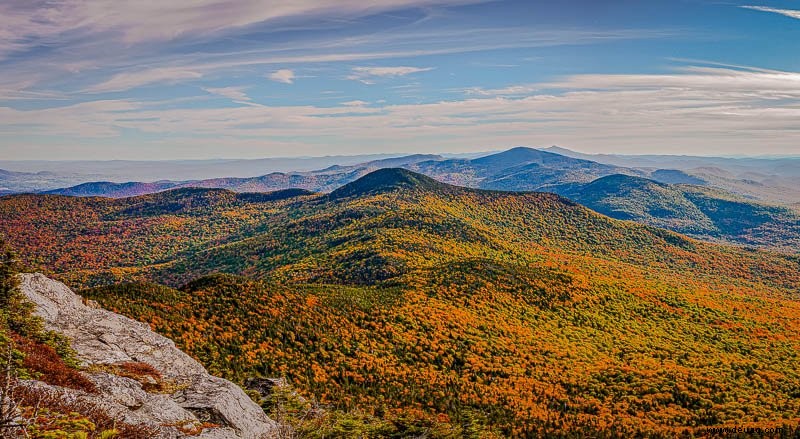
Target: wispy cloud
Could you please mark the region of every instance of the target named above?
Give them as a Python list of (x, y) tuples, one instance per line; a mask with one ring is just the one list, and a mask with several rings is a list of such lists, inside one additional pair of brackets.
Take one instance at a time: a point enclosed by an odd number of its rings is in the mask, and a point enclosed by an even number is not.
[(761, 6), (746, 5), (744, 6), (739, 6), (742, 8), (765, 12), (773, 13), (782, 15), (796, 19), (800, 19), (800, 10), (783, 9)]
[(294, 71), (289, 69), (280, 69), (269, 74), (268, 77), (270, 80), (287, 84), (293, 84), (295, 77)]
[(433, 68), (425, 68), (405, 66), (395, 66), (393, 67), (356, 67), (352, 68), (351, 74), (347, 76), (347, 79), (354, 80), (367, 84), (373, 84), (377, 78), (390, 78), (404, 76), (416, 73), (433, 70)]
[(472, 87), (461, 90), (467, 95), (476, 96), (518, 96), (529, 95), (538, 90), (540, 86), (533, 84), (526, 84), (524, 85), (515, 85), (502, 88), (491, 89), (487, 89), (479, 87)]
[(229, 29), (243, 28), (259, 23), (267, 23), (301, 17), (357, 17), (402, 8), (444, 6), (478, 2), (480, 0), (383, 0), (376, 2), (366, 2), (359, 0), (243, 0), (232, 2), (221, 2), (217, 0), (175, 0), (155, 2), (148, 1), (121, 2), (114, 0), (64, 0), (56, 2), (41, 0), (13, 0), (0, 5), (0, 52), (10, 52), (51, 40), (67, 37), (78, 38), (88, 33), (105, 33), (126, 43), (135, 43), (172, 40), (188, 36), (223, 32)]
[(97, 93), (123, 91), (142, 86), (155, 83), (164, 84), (168, 84), (189, 79), (197, 79), (203, 77), (202, 73), (184, 68), (156, 68), (140, 71), (125, 72), (117, 74), (105, 81), (87, 88), (85, 91), (91, 93)]
[[(326, 55), (343, 51), (349, 44), (342, 38), (277, 42), (266, 39), (262, 44), (247, 46), (262, 49), (236, 53), (205, 50), (203, 44), (253, 32), (263, 35), (300, 25), (312, 29), (398, 9), (444, 7), (481, 2), (485, 0), (382, 0), (374, 3), (357, 0), (243, 0), (239, 1), (195, 0), (120, 2), (112, 0), (10, 0), (0, 2), (0, 63), (0, 82), (34, 80), (32, 85), (75, 82), (70, 89), (94, 92), (120, 91), (152, 83), (191, 79), (222, 69), (254, 65), (274, 65), (283, 62), (326, 62)], [(375, 52), (374, 48), (351, 48), (355, 51), (327, 57), (332, 60), (375, 59), (374, 55), (360, 56), (365, 52)], [(369, 43), (359, 40), (356, 45)]]
[(748, 68), (728, 68), (693, 66), (678, 68), (674, 74), (588, 74), (572, 76), (564, 80), (541, 85), (550, 88), (601, 90), (649, 89), (662, 90), (676, 89), (681, 92), (692, 91), (712, 93), (717, 92), (735, 93), (735, 96), (768, 97), (778, 98), (784, 94), (788, 97), (800, 98), (800, 73)]
[(220, 96), (225, 97), (236, 103), (248, 104), (252, 104), (252, 100), (244, 91), (244, 87), (221, 87), (217, 88), (210, 87), (206, 88), (203, 88), (203, 90), (209, 93)]
[(351, 101), (343, 102), (340, 104), (347, 107), (361, 107), (369, 104), (370, 103), (360, 100), (355, 100)]
[[(496, 75), (467, 89), (471, 75), (462, 75), (443, 86), (446, 68), (435, 56), (497, 51), (477, 58), (496, 61), (491, 67), (516, 65), (522, 55), (557, 46), (602, 45), (625, 40), (685, 38), (691, 31), (658, 29), (651, 26), (620, 29), (507, 26), (493, 18), (468, 24), (445, 21), (451, 13), (428, 10), (484, 0), (193, 0), (122, 2), (114, 0), (0, 0), (0, 153), (21, 154), (17, 142), (63, 145), (107, 144), (120, 145), (151, 145), (155, 151), (183, 143), (185, 156), (217, 155), (221, 144), (228, 155), (251, 155), (246, 148), (258, 147), (256, 155), (317, 153), (332, 144), (340, 153), (359, 152), (390, 140), (399, 150), (434, 144), (461, 150), (468, 145), (587, 143), (625, 145), (637, 142), (652, 144), (675, 138), (664, 125), (697, 138), (684, 141), (689, 145), (704, 142), (741, 142), (775, 135), (774, 145), (800, 143), (789, 127), (797, 121), (797, 84), (793, 73), (709, 65), (656, 75), (583, 75), (564, 77), (545, 84), (524, 80), (504, 86), (509, 81)], [(325, 83), (327, 79), (387, 84), (380, 91), (338, 83)], [(384, 12), (409, 8), (424, 8), (424, 12), (389, 14)], [(332, 90), (342, 85), (343, 92), (327, 95), (313, 90)], [(500, 64), (508, 52), (514, 52), (514, 63)], [(459, 87), (457, 95), (441, 93), (449, 87)], [(525, 78), (522, 64), (512, 77)], [(436, 68), (443, 75), (423, 74)], [(157, 90), (160, 102), (149, 101)], [(791, 130), (775, 136), (779, 127)]]
[(303, 106), (243, 106), (232, 108), (163, 108), (141, 102), (121, 101), (100, 101), (42, 110), (23, 111), (0, 107), (0, 136), (34, 130), (61, 138), (61, 143), (90, 138), (119, 138), (124, 129), (160, 136), (168, 133), (170, 143), (182, 138), (198, 151), (213, 155), (223, 139), (231, 155), (259, 155), (300, 154), (320, 149), (320, 139), (327, 145), (336, 145), (338, 153), (361, 152), (389, 138), (398, 151), (419, 151), (419, 145), (434, 145), (443, 150), (461, 150), (497, 145), (534, 145), (567, 144), (589, 150), (607, 147), (617, 151), (636, 151), (644, 145), (677, 153), (694, 153), (700, 148), (707, 153), (722, 153), (760, 146), (765, 152), (784, 153), (795, 151), (800, 138), (797, 122), (800, 118), (800, 73), (726, 68), (688, 67), (671, 73), (624, 75), (576, 75), (530, 87), (530, 93), (518, 96), (478, 95), (458, 100), (413, 104), (364, 104), (349, 101), (333, 107)]
[[(126, 90), (154, 83), (167, 84), (210, 77), (233, 70), (251, 69), (260, 66), (284, 66), (408, 58), (470, 52), (602, 43), (620, 40), (674, 37), (679, 34), (661, 29), (634, 29), (593, 31), (583, 30), (541, 30), (526, 28), (489, 28), (420, 30), (399, 28), (373, 34), (331, 38), (325, 35), (314, 35), (301, 41), (263, 43), (248, 50), (218, 52), (199, 50), (184, 38), (168, 44), (135, 44), (123, 43), (106, 34), (90, 32), (77, 42), (67, 38), (55, 37), (47, 44), (60, 49), (37, 53), (0, 66), (0, 88), (5, 81), (28, 82), (29, 88), (55, 81), (68, 84), (72, 82), (80, 84), (69, 88), (95, 93)], [(6, 19), (0, 12), (0, 30)], [(4, 42), (0, 41), (0, 60)], [(5, 42), (15, 44), (13, 39)], [(24, 44), (34, 44), (27, 40)]]

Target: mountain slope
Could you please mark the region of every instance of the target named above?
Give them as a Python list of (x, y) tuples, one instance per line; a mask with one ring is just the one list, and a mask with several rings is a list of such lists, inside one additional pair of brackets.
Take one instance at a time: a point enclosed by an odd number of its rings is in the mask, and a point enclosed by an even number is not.
[[(107, 285), (85, 292), (110, 308), (146, 322), (175, 340), (211, 370), (235, 381), (251, 375), (286, 376), (306, 395), (345, 409), (365, 410), (404, 431), (455, 431), (461, 425), (474, 425), (500, 436), (585, 435), (670, 437), (685, 430), (702, 435), (704, 425), (777, 425), (796, 421), (798, 375), (800, 262), (796, 257), (706, 244), (660, 229), (614, 220), (553, 194), (496, 192), (449, 186), (405, 170), (384, 170), (368, 175), (335, 193), (252, 199), (224, 190), (185, 189), (119, 200), (25, 195), (0, 199), (0, 227), (23, 251), (30, 266), (46, 267), (74, 285)], [(119, 280), (164, 282), (181, 290), (109, 285)], [(224, 276), (219, 272), (243, 275), (250, 279)]]
[(522, 191), (538, 190), (549, 185), (573, 182), (587, 182), (601, 176), (628, 171), (616, 167), (564, 156), (536, 149), (524, 147), (517, 147), (506, 151), (470, 160), (444, 160), (420, 162), (404, 166), (447, 183), (487, 189)]
[(261, 192), (292, 188), (300, 188), (315, 191), (328, 192), (378, 169), (394, 167), (403, 167), (447, 183), (482, 188), (520, 191), (537, 189), (547, 185), (571, 182), (587, 182), (601, 176), (622, 172), (635, 173), (621, 168), (568, 157), (531, 148), (519, 147), (506, 151), (470, 160), (464, 159), (444, 159), (439, 156), (421, 154), (377, 160), (349, 166), (333, 166), (317, 171), (294, 173), (276, 172), (257, 177), (241, 178), (220, 178), (180, 182), (135, 183), (109, 183), (105, 182), (87, 183), (74, 187), (49, 191), (46, 193), (63, 195), (120, 197), (146, 194), (181, 187), (223, 188), (239, 192)]
[(788, 208), (754, 203), (725, 192), (704, 187), (683, 184), (673, 185), (665, 184), (639, 177), (623, 175), (610, 175), (585, 184), (559, 185), (547, 189), (569, 198), (594, 210), (617, 219), (631, 220), (688, 234), (701, 239), (710, 239), (734, 243), (767, 247), (795, 253), (800, 252), (800, 215)]
[(679, 170), (665, 169), (657, 169), (650, 174), (650, 178), (661, 183), (672, 184), (682, 184), (703, 185), (707, 183), (705, 180), (696, 176), (690, 175), (685, 172)]
[(159, 331), (174, 338), (213, 371), (233, 379), (256, 371), (284, 375), (306, 394), (343, 408), (369, 410), (400, 426), (398, 430), (428, 429), (430, 437), (447, 437), (435, 431), (452, 431), (454, 425), (470, 423), (503, 437), (636, 437), (675, 437), (682, 432), (703, 437), (706, 425), (779, 426), (796, 422), (798, 375), (795, 366), (798, 344), (796, 317), (800, 311), (796, 299), (770, 297), (752, 288), (709, 287), (703, 283), (644, 280), (639, 269), (591, 278), (556, 268), (526, 267), (483, 259), (469, 259), (438, 266), (391, 284), (374, 286), (298, 285), (256, 281), (224, 275), (201, 278), (173, 292), (175, 303), (158, 296), (139, 294), (137, 284), (103, 287), (83, 292), (110, 308), (149, 322)]
[[(426, 252), (438, 254), (517, 254), (522, 243), (532, 251), (564, 251), (593, 254), (622, 262), (680, 268), (697, 265), (690, 253), (700, 248), (711, 258), (756, 258), (745, 252), (705, 245), (659, 229), (616, 222), (553, 194), (484, 191), (446, 185), (407, 170), (379, 170), (328, 195), (289, 190), (265, 195), (235, 193), (218, 189), (183, 189), (124, 199), (81, 198), (27, 195), (0, 198), (0, 229), (26, 254), (50, 271), (78, 278), (143, 276), (162, 281), (179, 273), (184, 280), (227, 267), (229, 272), (264, 275), (286, 272), (297, 263), (308, 278), (316, 271), (301, 261), (310, 256), (330, 258), (326, 263), (362, 260), (366, 254), (383, 261), (383, 269), (393, 266), (392, 260), (403, 266), (430, 265), (436, 261), (418, 259)], [(398, 251), (382, 254), (370, 244), (392, 245)]]
[(717, 231), (712, 222), (677, 188), (648, 179), (618, 174), (600, 178), (584, 185), (573, 185), (553, 188), (554, 192), (558, 193), (601, 213), (618, 219), (633, 220), (686, 233), (707, 234)]
[[(797, 203), (800, 197), (800, 157), (769, 158), (745, 157), (740, 158), (675, 155), (635, 155), (585, 154), (558, 147), (549, 147), (545, 151), (619, 167), (639, 169), (653, 171), (649, 178), (667, 183), (679, 183), (698, 184), (715, 187), (757, 201), (787, 205)], [(669, 181), (676, 176), (675, 171), (684, 173), (688, 177), (680, 177), (685, 181)], [(672, 173), (664, 179), (664, 171)], [(689, 179), (698, 179), (704, 182), (689, 181)]]

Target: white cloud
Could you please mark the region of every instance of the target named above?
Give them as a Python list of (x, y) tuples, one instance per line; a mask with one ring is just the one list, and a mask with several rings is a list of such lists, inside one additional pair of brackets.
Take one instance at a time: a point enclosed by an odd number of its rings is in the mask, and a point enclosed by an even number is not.
[(493, 89), (486, 89), (479, 87), (473, 87), (462, 90), (465, 94), (475, 96), (519, 96), (528, 95), (538, 90), (539, 86), (535, 85), (514, 85), (508, 87)]
[(788, 93), (795, 97), (800, 96), (800, 73), (747, 68), (686, 67), (671, 74), (630, 74), (576, 75), (561, 81), (543, 85), (552, 88), (617, 90), (626, 89), (655, 89), (659, 90), (676, 88), (686, 90), (748, 94), (752, 96), (774, 95), (778, 93)]
[[(210, 157), (224, 144), (227, 155), (292, 155), (334, 148), (337, 154), (367, 152), (391, 139), (392, 148), (398, 151), (419, 151), (420, 145), (435, 146), (437, 150), (465, 151), (495, 146), (568, 144), (585, 150), (609, 149), (620, 152), (647, 151), (700, 154), (752, 152), (755, 147), (762, 153), (796, 153), (800, 138), (797, 122), (800, 118), (800, 73), (760, 71), (726, 68), (695, 67), (667, 74), (631, 75), (577, 75), (539, 86), (539, 90), (523, 96), (477, 96), (467, 99), (417, 104), (370, 106), (348, 103), (333, 107), (299, 106), (244, 106), (232, 108), (175, 108), (125, 101), (102, 101), (41, 110), (17, 110), (0, 107), (0, 135), (21, 135), (35, 131), (41, 136), (54, 136), (55, 141), (76, 143), (94, 137), (123, 142), (125, 132), (132, 130), (151, 134), (165, 145), (179, 138), (194, 139), (198, 145), (208, 145)], [(285, 139), (293, 139), (289, 148)]]
[(25, 126), (32, 126), (37, 128), (37, 134), (41, 135), (80, 139), (91, 138), (110, 138), (119, 136), (118, 126), (114, 125), (116, 120), (134, 113), (141, 108), (140, 104), (125, 100), (99, 100), (66, 106), (35, 110), (22, 111), (6, 107), (0, 107), (0, 119), (3, 123), (0, 127), (0, 134), (17, 134), (26, 132)]
[(800, 10), (783, 9), (775, 8), (760, 6), (755, 6), (748, 5), (739, 7), (753, 10), (764, 12), (774, 13), (782, 15), (796, 19), (800, 19)]
[(228, 98), (233, 101), (239, 103), (251, 103), (251, 98), (243, 91), (245, 87), (225, 87), (215, 88), (210, 87), (206, 88), (201, 88), (206, 92)]
[(360, 107), (368, 105), (370, 103), (360, 100), (355, 100), (351, 101), (343, 102), (340, 104), (347, 107)]
[(276, 71), (275, 71), (268, 75), (268, 78), (273, 81), (289, 84), (294, 83), (295, 75), (293, 71), (289, 69), (281, 69)]
[(474, 3), (480, 0), (383, 0), (366, 2), (361, 0), (242, 0), (236, 1), (198, 0), (142, 1), (121, 2), (116, 0), (63, 0), (56, 2), (41, 0), (10, 0), (0, 4), (0, 51), (14, 51), (44, 39), (56, 39), (67, 34), (107, 32), (120, 37), (126, 43), (165, 41), (190, 35), (214, 33), (255, 24), (301, 17), (358, 17), (401, 8), (441, 6)]
[(380, 78), (390, 78), (404, 76), (415, 73), (433, 70), (433, 68), (424, 68), (405, 66), (397, 66), (393, 67), (356, 67), (352, 68), (351, 74), (347, 76), (347, 79), (359, 81), (366, 84), (373, 84), (375, 79)]

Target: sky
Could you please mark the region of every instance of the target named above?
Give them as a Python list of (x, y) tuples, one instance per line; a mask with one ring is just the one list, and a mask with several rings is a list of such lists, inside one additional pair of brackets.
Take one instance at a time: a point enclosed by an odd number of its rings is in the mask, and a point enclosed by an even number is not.
[(516, 146), (544, 147), (554, 145), (590, 153), (726, 155), (800, 155), (800, 0), (563, 0), (555, 1), (409, 0), (1, 0), (0, 5), (0, 159), (184, 159), (313, 156), (374, 153), (437, 153), (499, 150)]

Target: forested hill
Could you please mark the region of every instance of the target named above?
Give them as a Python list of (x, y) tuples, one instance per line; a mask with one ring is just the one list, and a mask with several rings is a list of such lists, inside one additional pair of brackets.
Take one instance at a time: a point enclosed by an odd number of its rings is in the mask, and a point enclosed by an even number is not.
[[(447, 159), (438, 156), (414, 155), (373, 161), (347, 166), (333, 166), (316, 171), (297, 173), (274, 173), (250, 178), (217, 178), (205, 180), (113, 183), (95, 182), (47, 192), (51, 194), (81, 196), (128, 197), (184, 188), (228, 189), (237, 192), (267, 192), (292, 188), (320, 192), (338, 191), (341, 187), (369, 175), (370, 179), (381, 178), (369, 173), (381, 169), (403, 168), (426, 175), (437, 181), (467, 187), (521, 192), (538, 191), (557, 193), (617, 219), (628, 219), (652, 226), (661, 227), (706, 240), (755, 246), (792, 253), (800, 253), (800, 215), (795, 209), (768, 204), (723, 190), (718, 187), (736, 190), (739, 186), (717, 185), (685, 172), (673, 169), (625, 168), (537, 149), (519, 147), (474, 159)], [(758, 185), (741, 180), (740, 185)], [(433, 181), (427, 179), (425, 183), (432, 188)]]
[(399, 190), (408, 190), (412, 191), (423, 190), (427, 190), (433, 192), (441, 192), (450, 191), (456, 187), (441, 183), (427, 176), (403, 169), (397, 168), (383, 168), (375, 171), (351, 183), (349, 183), (333, 191), (329, 196), (332, 199), (336, 199), (355, 196), (364, 196), (372, 194), (377, 194)]
[(118, 200), (34, 195), (0, 197), (0, 226), (33, 268), (44, 270), (78, 287), (97, 287), (84, 293), (116, 311), (144, 321), (175, 340), (213, 372), (240, 381), (249, 376), (286, 376), (304, 395), (362, 415), (363, 428), (434, 437), (461, 437), (468, 431), (498, 436), (673, 436), (683, 431), (700, 435), (708, 425), (782, 425), (797, 422), (800, 338), (800, 260), (794, 256), (708, 244), (662, 229), (612, 219), (554, 194), (499, 192), (453, 187), (406, 170), (379, 170), (327, 195), (300, 191), (253, 195), (219, 190), (187, 189)]
[(667, 184), (636, 176), (616, 174), (596, 179), (590, 183), (557, 185), (547, 189), (552, 192), (560, 194), (603, 214), (619, 219), (631, 220), (688, 234), (699, 239), (720, 241), (769, 248), (794, 253), (800, 252), (800, 213), (788, 207), (760, 204), (726, 192), (707, 187), (687, 184)]
[(792, 283), (796, 258), (705, 244), (664, 230), (613, 220), (553, 194), (484, 191), (447, 185), (404, 169), (385, 169), (374, 172), (328, 195), (292, 190), (266, 194), (241, 194), (219, 189), (183, 189), (124, 199), (80, 198), (46, 195), (21, 195), (0, 198), (0, 227), (35, 267), (80, 284), (107, 283), (123, 279), (146, 279), (178, 285), (200, 275), (220, 271), (259, 277), (272, 276), (343, 281), (384, 279), (452, 257), (495, 257), (527, 263), (538, 260), (541, 253), (589, 255), (611, 261), (712, 275), (731, 274), (740, 278), (744, 269), (771, 283)]

